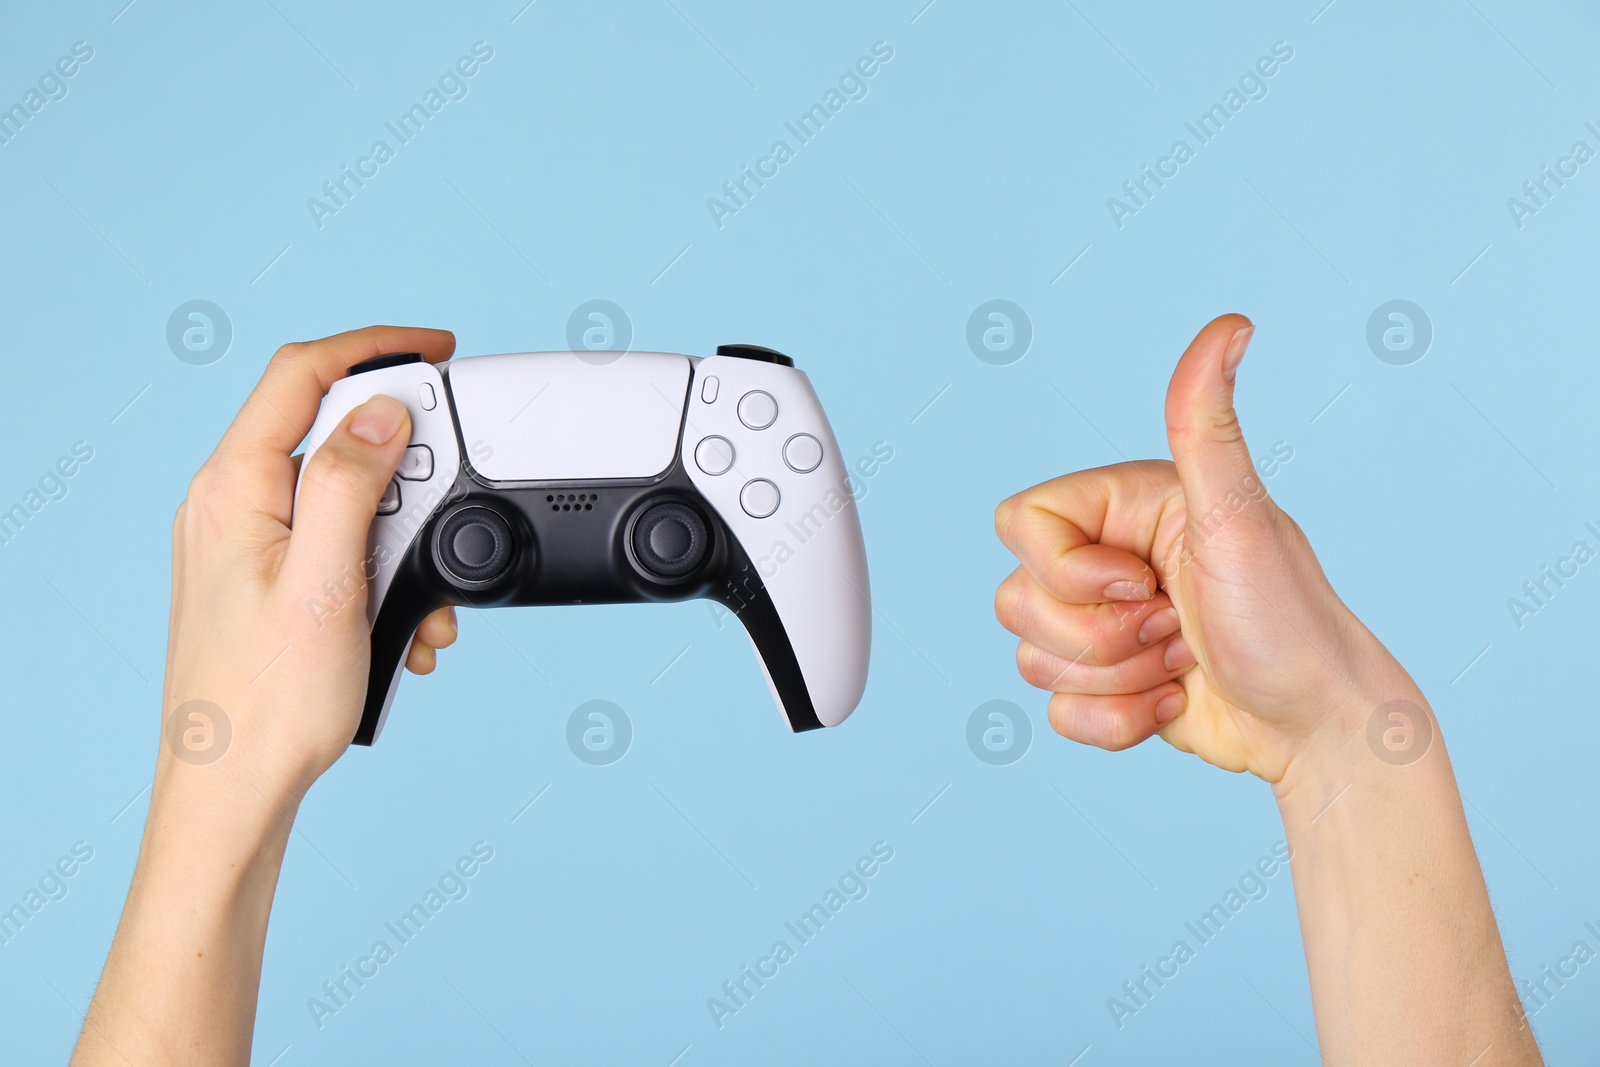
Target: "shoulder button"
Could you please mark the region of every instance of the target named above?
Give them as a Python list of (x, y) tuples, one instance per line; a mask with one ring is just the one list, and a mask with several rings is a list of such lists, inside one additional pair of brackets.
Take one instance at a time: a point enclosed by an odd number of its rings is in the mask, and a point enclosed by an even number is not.
[(747, 359), (776, 364), (791, 368), (795, 365), (792, 358), (775, 350), (761, 346), (748, 344), (732, 344), (728, 345), (719, 345), (716, 350), (716, 355)]
[(407, 364), (424, 362), (424, 357), (419, 353), (412, 352), (408, 353), (391, 353), (379, 355), (357, 363), (350, 367), (346, 376), (352, 376), (371, 371)]

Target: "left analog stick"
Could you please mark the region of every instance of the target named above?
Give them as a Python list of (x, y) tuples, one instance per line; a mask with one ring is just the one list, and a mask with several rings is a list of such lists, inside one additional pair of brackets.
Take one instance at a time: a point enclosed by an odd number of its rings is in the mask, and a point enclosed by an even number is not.
[(474, 505), (462, 508), (448, 516), (440, 525), (437, 541), (439, 561), (449, 577), (462, 584), (480, 585), (499, 579), (509, 570), (514, 552), (513, 532), (508, 522), (498, 513), (486, 507)]

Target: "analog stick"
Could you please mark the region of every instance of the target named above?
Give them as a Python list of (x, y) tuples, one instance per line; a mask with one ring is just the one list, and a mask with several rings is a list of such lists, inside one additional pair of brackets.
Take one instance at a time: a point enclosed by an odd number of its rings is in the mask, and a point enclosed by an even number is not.
[(666, 502), (649, 507), (635, 522), (632, 535), (632, 545), (635, 558), (648, 575), (662, 579), (675, 579), (693, 572), (704, 559), (709, 548), (709, 534), (705, 522), (694, 509), (680, 503)]
[(441, 523), (437, 537), (438, 559), (449, 577), (460, 583), (478, 585), (493, 581), (504, 575), (511, 565), (514, 546), (513, 533), (507, 521), (496, 512), (481, 506), (469, 506), (452, 513)]

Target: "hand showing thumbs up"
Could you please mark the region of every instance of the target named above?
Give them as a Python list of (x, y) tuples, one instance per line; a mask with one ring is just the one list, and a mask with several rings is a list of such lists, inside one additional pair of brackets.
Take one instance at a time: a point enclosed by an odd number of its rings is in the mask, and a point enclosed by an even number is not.
[[(1069, 474), (1010, 497), (996, 511), (997, 532), (1022, 564), (997, 590), (996, 615), (1021, 640), (1016, 659), (1025, 679), (1050, 692), (1049, 721), (1065, 737), (1107, 749), (1125, 749), (1158, 732), (1170, 743), (1227, 770), (1249, 771), (1273, 784), (1291, 855), (1323, 1063), (1435, 1065), (1539, 1064), (1540, 1057), (1517, 1000), (1449, 761), (1425, 698), (1404, 670), (1333, 592), (1300, 528), (1271, 500), (1254, 467), (1233, 408), (1234, 379), (1254, 328), (1243, 316), (1225, 315), (1206, 325), (1180, 359), (1167, 392), (1165, 415), (1173, 462), (1142, 461)], [(1388, 752), (1390, 713), (1418, 747)]]
[(1279, 783), (1296, 754), (1312, 744), (1340, 744), (1386, 696), (1371, 680), (1404, 673), (1333, 592), (1300, 528), (1266, 494), (1233, 409), (1234, 379), (1255, 327), (1241, 315), (1224, 315), (1207, 324), (1181, 357), (1168, 388), (1165, 415), (1173, 462), (1137, 461), (1062, 476), (1009, 498), (996, 511), (998, 535), (1022, 562), (996, 593), (996, 615), (1019, 638), (1018, 667), (1028, 682), (1053, 692), (1048, 711), (1054, 729), (1071, 739), (1109, 749), (1126, 748), (1158, 732), (1170, 743), (1218, 766)]

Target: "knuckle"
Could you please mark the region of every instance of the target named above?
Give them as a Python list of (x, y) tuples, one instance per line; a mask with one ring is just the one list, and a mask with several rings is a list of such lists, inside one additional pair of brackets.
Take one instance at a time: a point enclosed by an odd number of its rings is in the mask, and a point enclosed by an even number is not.
[(201, 466), (191, 480), (187, 492), (186, 500), (193, 501), (203, 500), (216, 494), (221, 484), (220, 473), (214, 460), (210, 460)]
[(1073, 694), (1059, 694), (1052, 698), (1049, 710), (1051, 723), (1054, 729), (1063, 736), (1075, 741), (1108, 751), (1121, 751), (1134, 746), (1144, 739), (1136, 726), (1125, 716), (1098, 700)]
[(183, 522), (187, 529), (199, 528), (215, 533), (228, 528), (237, 509), (237, 495), (230, 473), (213, 459), (204, 463), (191, 481), (186, 498), (175, 517), (175, 522)]
[(1219, 443), (1231, 444), (1242, 440), (1243, 436), (1235, 408), (1230, 405), (1213, 414), (1209, 420), (1208, 430), (1212, 439)]
[(1026, 589), (1015, 573), (1000, 584), (996, 592), (994, 609), (997, 619), (1005, 629), (1020, 636), (1026, 629), (1030, 614)]
[(994, 519), (996, 533), (1000, 540), (1007, 545), (1011, 544), (1011, 535), (1015, 527), (1018, 515), (1022, 506), (1021, 497), (1015, 495), (1004, 500), (996, 507)]
[(1109, 751), (1122, 751), (1132, 747), (1140, 742), (1142, 738), (1132, 722), (1125, 716), (1114, 714), (1107, 717), (1108, 721), (1105, 725), (1105, 733), (1100, 746)]
[(1072, 667), (1070, 663), (1063, 664), (1059, 658), (1027, 642), (1021, 642), (1018, 649), (1018, 667), (1022, 677), (1030, 684), (1040, 689), (1053, 690), (1071, 671)]
[(1016, 655), (1016, 660), (1018, 671), (1022, 678), (1031, 685), (1038, 687), (1038, 682), (1034, 668), (1035, 658), (1035, 651), (1032, 646), (1025, 642), (1018, 644)]
[(1070, 740), (1077, 740), (1074, 725), (1074, 698), (1069, 694), (1056, 694), (1050, 698), (1047, 708), (1047, 718), (1053, 730), (1059, 735)]
[(272, 358), (272, 362), (280, 365), (294, 363), (304, 359), (308, 348), (308, 342), (288, 342), (279, 347)]
[(337, 445), (326, 444), (315, 453), (306, 466), (304, 479), (314, 495), (323, 498), (362, 500), (371, 493), (364, 466), (357, 457), (349, 455)]

